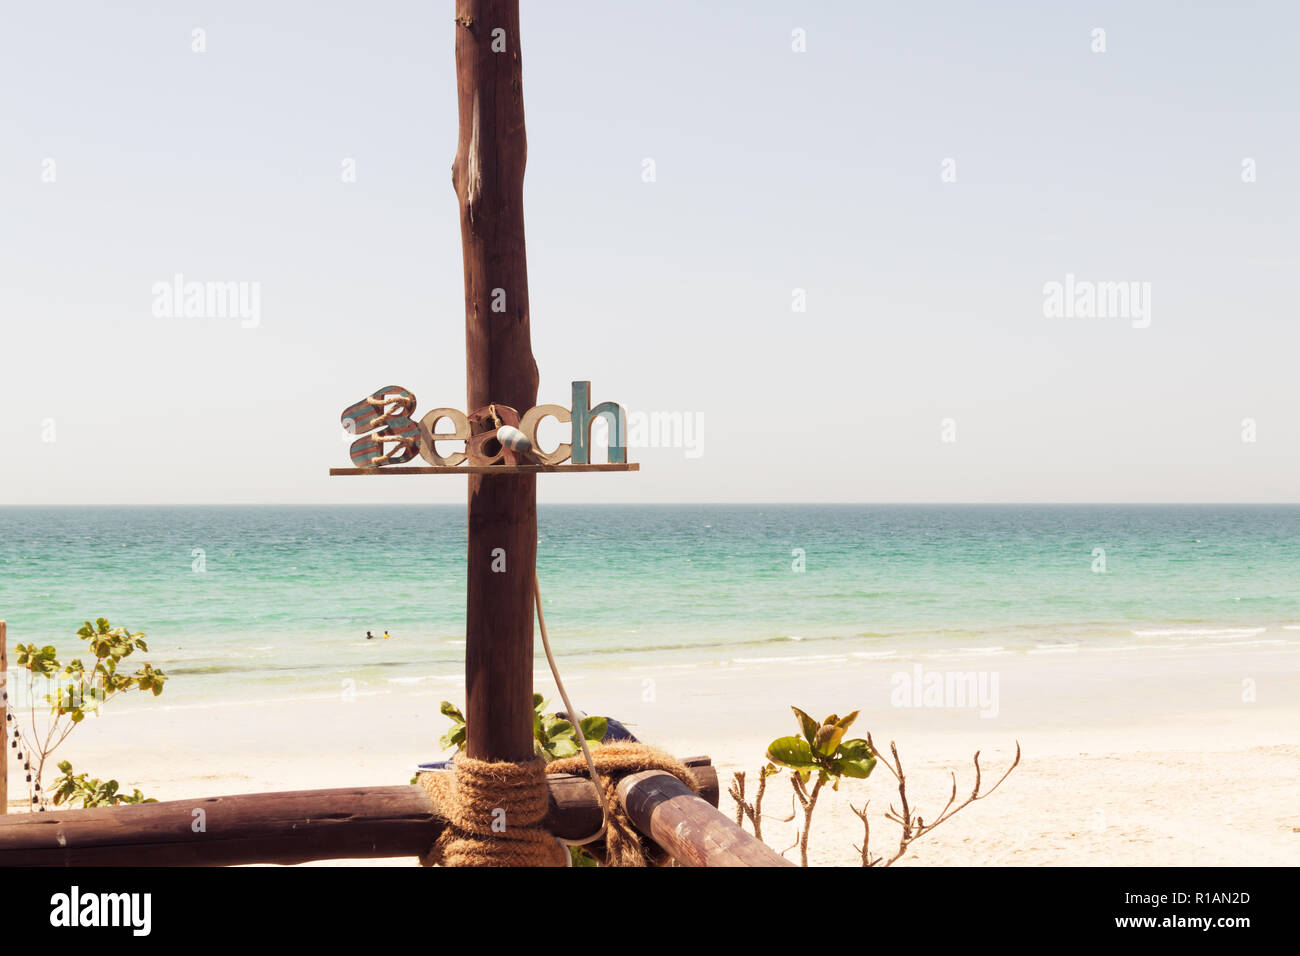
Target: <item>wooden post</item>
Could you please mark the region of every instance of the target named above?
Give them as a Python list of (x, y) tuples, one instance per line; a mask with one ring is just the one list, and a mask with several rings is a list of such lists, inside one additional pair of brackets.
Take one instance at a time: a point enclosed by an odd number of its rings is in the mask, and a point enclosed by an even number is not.
[[(471, 412), (491, 403), (508, 405), (521, 412), (536, 404), (538, 372), (531, 348), (522, 196), (526, 146), (522, 90), (518, 0), (456, 0), (456, 43), (459, 137), (452, 179), (460, 203), (466, 316), (467, 406)], [(468, 566), (466, 632), (466, 687), (467, 755), (478, 759), (516, 762), (532, 759), (533, 582), (537, 541), (535, 475), (492, 476), (471, 474), (468, 478)]]
[(6, 637), (6, 622), (0, 619), (0, 815), (6, 814), (8, 809), (8, 755), (13, 734), (8, 725), (8, 691)]

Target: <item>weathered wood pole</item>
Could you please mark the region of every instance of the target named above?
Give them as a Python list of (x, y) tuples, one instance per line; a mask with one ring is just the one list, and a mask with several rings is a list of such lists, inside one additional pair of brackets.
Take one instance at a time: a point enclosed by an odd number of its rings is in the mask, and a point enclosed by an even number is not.
[[(518, 0), (456, 0), (456, 42), (459, 136), (452, 176), (460, 207), (466, 314), (467, 407), (471, 412), (490, 403), (505, 404), (522, 412), (536, 404), (538, 372), (531, 348), (522, 192), (526, 158)], [(468, 574), (466, 632), (466, 688), (467, 754), (478, 759), (520, 761), (533, 757), (532, 692), (533, 648), (532, 594), (537, 540), (535, 475), (492, 476), (471, 474), (468, 479)]]
[(13, 734), (8, 725), (8, 699), (6, 636), (6, 622), (0, 619), (0, 815), (6, 814), (8, 807), (8, 755)]
[(693, 792), (673, 775), (660, 771), (645, 771), (627, 776), (619, 781), (617, 795), (635, 828), (663, 848), (681, 865), (696, 867), (777, 867), (794, 865), (719, 812), (716, 804)]

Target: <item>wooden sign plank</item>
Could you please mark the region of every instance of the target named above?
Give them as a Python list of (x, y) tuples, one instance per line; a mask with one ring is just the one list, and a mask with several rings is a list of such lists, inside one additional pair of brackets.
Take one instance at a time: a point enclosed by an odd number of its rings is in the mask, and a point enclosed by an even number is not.
[(377, 475), (417, 475), (450, 474), (496, 475), (620, 471), (640, 471), (640, 463), (597, 463), (578, 465), (505, 465), (476, 466), (472, 465), (450, 466), (373, 467), (355, 468), (338, 467), (329, 469), (330, 476)]

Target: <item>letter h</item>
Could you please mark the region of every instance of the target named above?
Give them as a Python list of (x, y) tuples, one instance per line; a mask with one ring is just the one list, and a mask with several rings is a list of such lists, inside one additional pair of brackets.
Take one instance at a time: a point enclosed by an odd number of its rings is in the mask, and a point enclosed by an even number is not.
[(604, 417), (608, 425), (608, 462), (613, 463), (626, 463), (626, 414), (621, 405), (611, 401), (604, 402), (594, 409), (590, 408), (590, 381), (572, 382), (572, 454), (571, 459), (574, 464), (590, 464), (590, 430), (592, 422), (598, 417)]

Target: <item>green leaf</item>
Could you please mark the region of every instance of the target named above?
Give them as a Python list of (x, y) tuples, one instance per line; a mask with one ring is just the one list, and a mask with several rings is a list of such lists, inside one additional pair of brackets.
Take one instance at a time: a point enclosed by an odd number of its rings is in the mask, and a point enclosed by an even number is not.
[(440, 738), (439, 745), (441, 748), (446, 749), (454, 746), (462, 750), (466, 742), (467, 734), (467, 726), (463, 723), (455, 726)]
[(797, 719), (800, 729), (807, 741), (811, 744), (815, 737), (820, 724), (800, 709), (796, 707), (792, 707)]
[(569, 721), (556, 719), (549, 723), (546, 728), (546, 734), (548, 738), (553, 739), (572, 735), (573, 731), (573, 726)]
[(608, 729), (608, 721), (605, 717), (593, 716), (588, 716), (579, 723), (583, 737), (589, 742), (599, 742), (603, 741)]
[(869, 757), (864, 759), (851, 758), (838, 760), (836, 764), (837, 769), (845, 776), (853, 778), (862, 779), (869, 777), (876, 763), (876, 758)]
[(452, 720), (464, 723), (464, 718), (461, 711), (450, 702), (445, 700), (440, 703), (440, 713)]
[(599, 867), (598, 862), (583, 847), (577, 846), (570, 846), (569, 849), (573, 867)]
[(562, 738), (554, 742), (549, 749), (549, 751), (553, 759), (560, 759), (573, 756), (580, 752), (579, 746), (570, 738)]
[(845, 717), (838, 719), (837, 725), (843, 730), (847, 730), (850, 725), (855, 722), (860, 712), (856, 710)]
[(837, 756), (847, 759), (865, 759), (875, 757), (867, 740), (860, 738), (855, 738), (848, 740), (841, 741)]
[(795, 736), (788, 736), (776, 739), (769, 744), (766, 754), (767, 759), (776, 764), (793, 768), (798, 770), (815, 767), (812, 753), (807, 741)]
[(814, 738), (813, 749), (818, 753), (824, 756), (833, 755), (845, 731), (828, 718), (828, 722), (819, 727)]

